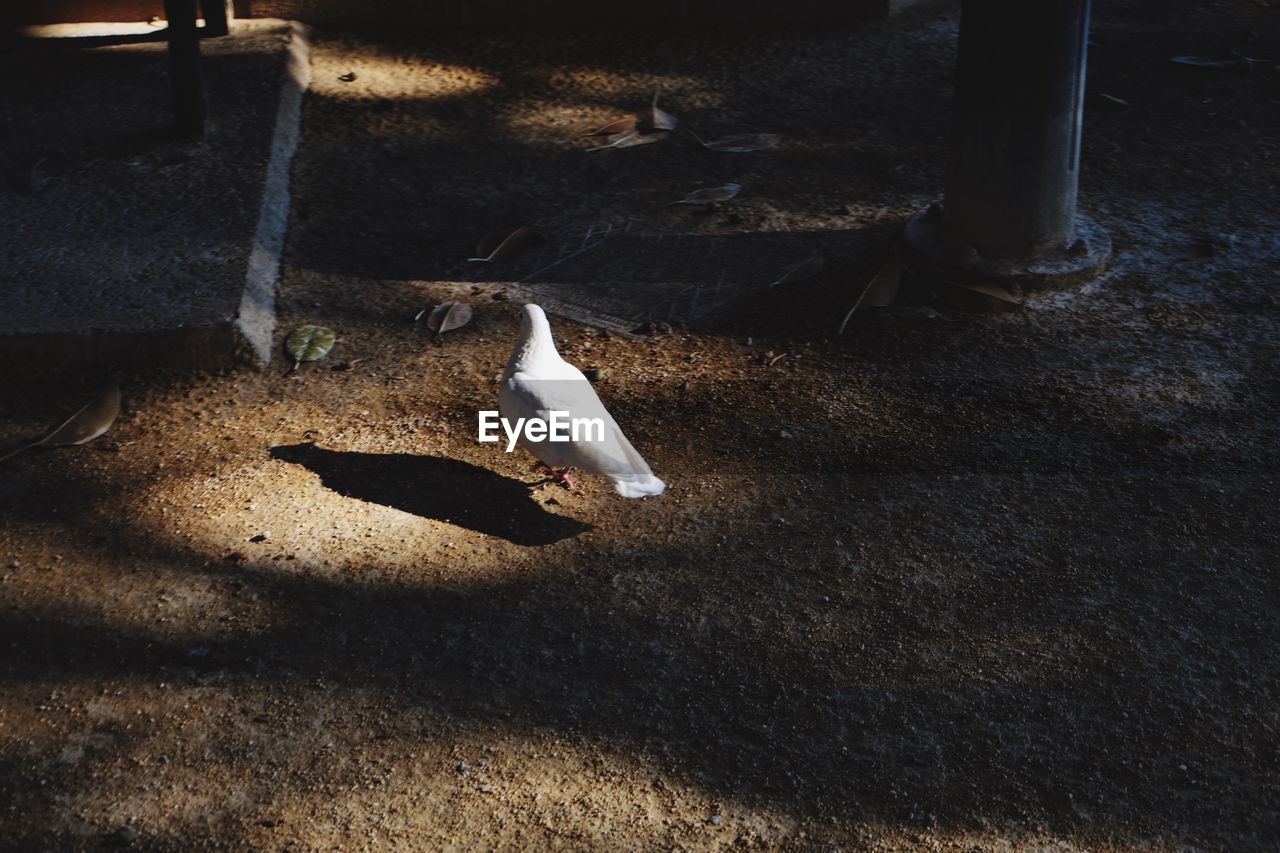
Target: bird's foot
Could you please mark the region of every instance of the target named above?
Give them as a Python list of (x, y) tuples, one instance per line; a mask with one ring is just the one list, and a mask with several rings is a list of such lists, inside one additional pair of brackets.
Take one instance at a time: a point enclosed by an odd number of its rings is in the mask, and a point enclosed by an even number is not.
[(544, 471), (548, 477), (549, 481), (554, 482), (570, 490), (573, 488), (574, 484), (569, 472), (573, 470), (570, 466), (562, 469), (557, 469), (539, 462), (537, 467)]

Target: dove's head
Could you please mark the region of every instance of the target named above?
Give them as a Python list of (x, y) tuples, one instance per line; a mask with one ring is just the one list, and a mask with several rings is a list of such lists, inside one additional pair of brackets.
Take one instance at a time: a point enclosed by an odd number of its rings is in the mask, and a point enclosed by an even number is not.
[(522, 306), (523, 313), (522, 322), (522, 329), (528, 329), (535, 328), (538, 324), (549, 325), (545, 313), (538, 304), (529, 303)]
[(523, 308), (519, 337), (512, 354), (511, 364), (526, 364), (548, 355), (557, 356), (550, 326), (543, 309), (535, 304), (525, 304)]
[(521, 338), (526, 340), (533, 339), (551, 344), (552, 338), (550, 326), (544, 311), (539, 305), (530, 303), (523, 306), (523, 313), (521, 327)]

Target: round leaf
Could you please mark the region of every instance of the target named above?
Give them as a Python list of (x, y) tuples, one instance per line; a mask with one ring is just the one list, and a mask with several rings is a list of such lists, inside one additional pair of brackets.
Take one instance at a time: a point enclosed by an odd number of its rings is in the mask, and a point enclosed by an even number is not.
[(441, 321), (439, 327), (440, 334), (462, 327), (471, 320), (473, 311), (470, 305), (464, 302), (456, 302), (451, 304)]
[(330, 328), (312, 325), (304, 325), (293, 330), (288, 336), (285, 342), (286, 352), (294, 359), (295, 367), (304, 362), (314, 361), (322, 358), (330, 352), (336, 341), (336, 333)]

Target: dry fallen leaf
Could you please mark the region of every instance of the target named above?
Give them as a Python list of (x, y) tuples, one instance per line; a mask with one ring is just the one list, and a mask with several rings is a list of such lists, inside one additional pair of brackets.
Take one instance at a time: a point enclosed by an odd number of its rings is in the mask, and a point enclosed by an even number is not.
[(628, 114), (620, 118), (584, 134), (582, 138), (586, 138), (600, 136), (612, 136), (632, 131), (636, 128), (637, 118), (634, 114)]
[(769, 287), (775, 287), (807, 280), (819, 275), (825, 267), (825, 262), (823, 256), (817, 252), (804, 258), (787, 268)]
[(477, 247), (477, 256), (468, 258), (468, 262), (501, 262), (513, 259), (543, 241), (543, 236), (529, 226), (522, 225), (514, 228), (506, 228), (493, 232), (480, 241)]
[(994, 283), (974, 280), (957, 281), (946, 279), (928, 280), (930, 284), (939, 285), (934, 291), (938, 302), (960, 311), (975, 313), (1006, 313), (1016, 310), (1022, 306), (1022, 301), (1010, 291)]
[(679, 125), (678, 119), (671, 114), (657, 107), (658, 93), (655, 91), (649, 107), (637, 117), (636, 126), (642, 131), (648, 133), (659, 131), (670, 131), (676, 129)]
[(119, 385), (113, 382), (94, 399), (49, 433), (37, 440), (14, 450), (0, 458), (2, 462), (24, 451), (38, 447), (55, 447), (84, 444), (104, 434), (112, 425), (119, 415), (121, 400)]
[(1210, 57), (1193, 55), (1183, 55), (1170, 57), (1169, 61), (1178, 64), (1195, 67), (1214, 69), (1252, 70), (1253, 66), (1259, 64), (1265, 64), (1268, 60), (1260, 60), (1233, 53), (1231, 55)]
[(979, 278), (980, 273), (958, 269), (945, 269), (920, 271), (903, 264), (902, 269), (913, 286), (923, 287), (936, 304), (971, 313), (1005, 313), (1016, 310), (1023, 305), (1016, 283), (1011, 281), (1006, 284), (995, 278)]
[(464, 326), (472, 319), (473, 310), (470, 304), (463, 302), (449, 301), (436, 306), (428, 318), (427, 327), (437, 338), (447, 332)]
[(744, 133), (730, 135), (706, 142), (693, 133), (695, 139), (706, 149), (722, 153), (748, 153), (777, 147), (781, 141), (781, 136), (773, 133)]
[(899, 254), (896, 248), (885, 261), (857, 292), (852, 305), (846, 313), (838, 326), (836, 334), (843, 334), (854, 313), (861, 307), (882, 307), (891, 304), (901, 282), (902, 266)]
[(1093, 91), (1086, 91), (1086, 100), (1089, 105), (1107, 109), (1125, 108), (1129, 106), (1128, 102), (1121, 98), (1106, 93)]
[(702, 188), (695, 190), (682, 199), (666, 203), (663, 207), (684, 204), (701, 204), (708, 205), (728, 201), (736, 197), (741, 188), (738, 183), (727, 183), (721, 186), (708, 188)]
[(900, 256), (896, 250), (890, 259), (879, 271), (863, 294), (860, 307), (865, 308), (889, 306), (893, 304), (901, 284), (903, 272), (903, 267)]
[(633, 129), (610, 137), (611, 141), (606, 144), (585, 149), (589, 152), (618, 148), (628, 148), (660, 141), (666, 137), (666, 133), (662, 132), (646, 133)]

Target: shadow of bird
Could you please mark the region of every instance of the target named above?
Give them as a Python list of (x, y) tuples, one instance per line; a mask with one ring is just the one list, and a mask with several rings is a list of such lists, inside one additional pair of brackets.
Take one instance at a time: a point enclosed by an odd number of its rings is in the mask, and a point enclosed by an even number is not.
[(590, 524), (547, 512), (531, 498), (527, 484), (470, 464), (447, 457), (331, 451), (306, 443), (272, 447), (270, 453), (276, 459), (304, 466), (319, 475), (324, 486), (344, 496), (389, 507), (426, 518), (439, 520), (525, 546), (548, 545), (592, 529)]

